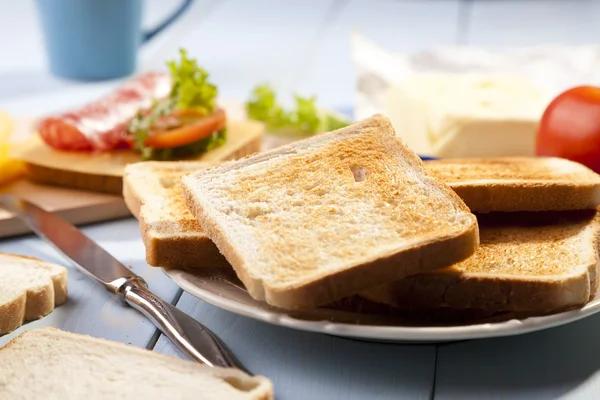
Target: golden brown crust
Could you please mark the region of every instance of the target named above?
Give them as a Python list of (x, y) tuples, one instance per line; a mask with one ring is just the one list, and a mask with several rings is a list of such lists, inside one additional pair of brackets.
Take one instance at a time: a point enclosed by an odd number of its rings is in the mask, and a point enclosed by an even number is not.
[(594, 209), (598, 206), (598, 185), (575, 184), (535, 183), (522, 182), (517, 184), (488, 184), (484, 186), (475, 185), (449, 184), (456, 193), (460, 196), (473, 212), (481, 213), (499, 211), (509, 212), (524, 211), (540, 211)]
[(562, 159), (549, 157), (498, 157), (494, 158), (471, 158), (425, 161), (426, 172), (442, 180), (460, 196), (473, 212), (484, 213), (498, 211), (510, 212), (521, 211), (548, 211), (594, 209), (600, 205), (600, 176), (581, 164)]
[[(169, 220), (148, 223), (143, 211), (145, 196), (154, 195), (148, 192), (149, 188), (140, 188), (140, 193), (137, 189), (136, 180), (140, 179), (139, 174), (143, 171), (149, 175), (145, 179), (166, 177), (179, 176), (205, 166), (209, 164), (198, 162), (150, 162), (139, 164), (139, 171), (134, 173), (126, 172), (124, 176), (123, 195), (127, 207), (139, 221), (141, 235), (146, 251), (146, 260), (149, 265), (166, 268), (190, 270), (205, 267), (230, 267), (229, 263), (221, 254), (215, 245), (206, 235), (194, 219), (190, 225), (185, 216), (187, 210), (181, 210), (181, 219), (173, 221)], [(169, 194), (173, 198), (182, 197), (181, 192), (174, 190), (180, 185), (174, 185)], [(184, 233), (181, 229), (182, 225), (188, 228)], [(247, 149), (252, 150), (252, 146)]]
[(542, 315), (584, 305), (589, 301), (591, 293), (591, 282), (587, 273), (562, 279), (531, 281), (489, 276), (445, 273), (428, 276), (419, 275), (405, 278), (393, 284), (372, 289), (361, 294), (369, 300), (417, 313), (429, 314), (432, 310), (444, 308), (458, 310), (479, 310), (486, 315), (492, 315), (503, 312), (538, 314)]
[[(476, 219), (457, 195), (452, 190), (437, 179), (423, 175), (423, 184), (434, 187), (442, 193), (441, 197), (453, 205), (457, 214), (463, 215), (468, 221), (460, 230), (456, 228), (452, 231), (430, 237), (424, 237), (405, 250), (391, 252), (373, 259), (335, 271), (324, 271), (322, 275), (298, 285), (293, 284), (276, 286), (263, 282), (262, 278), (254, 276), (251, 269), (235, 244), (230, 241), (226, 233), (202, 202), (197, 200), (195, 190), (186, 185), (184, 180), (184, 195), (188, 208), (195, 216), (232, 266), (252, 297), (259, 300), (264, 300), (271, 305), (287, 309), (309, 309), (336, 301), (371, 286), (412, 274), (448, 266), (456, 260), (461, 260), (473, 254), (478, 244), (478, 228)], [(377, 115), (333, 134), (344, 137), (352, 132), (365, 130), (370, 133), (372, 129), (381, 129), (384, 133), (380, 139), (399, 157), (405, 159), (411, 171), (419, 175), (424, 174), (423, 164), (417, 156), (396, 139), (389, 121), (383, 116)], [(220, 174), (232, 169), (266, 161), (273, 157), (293, 155), (297, 149), (316, 143), (320, 140), (332, 140), (323, 135), (318, 138), (305, 139), (258, 155), (204, 170), (202, 174), (209, 174), (216, 170)], [(347, 159), (348, 154), (344, 153), (339, 159)]]
[[(170, 235), (163, 234), (157, 235), (153, 227), (149, 226), (141, 211), (144, 201), (144, 194), (136, 192), (130, 179), (136, 179), (136, 176), (129, 176), (125, 173), (122, 193), (127, 207), (139, 221), (142, 238), (146, 251), (146, 260), (149, 265), (160, 267), (192, 270), (201, 267), (228, 267), (229, 263), (224, 258), (211, 240), (197, 227), (193, 228), (198, 230), (197, 234), (188, 231), (185, 235), (179, 234), (175, 228)], [(228, 156), (226, 160), (240, 158), (260, 151), (262, 136), (258, 136)], [(174, 162), (165, 162), (165, 168), (171, 168)], [(153, 168), (158, 169), (159, 163), (153, 161)], [(172, 194), (177, 197), (181, 194)]]
[(230, 265), (221, 254), (214, 244), (199, 227), (197, 234), (188, 234), (184, 236), (176, 233), (169, 235), (157, 235), (154, 229), (148, 225), (142, 211), (144, 202), (142, 194), (136, 192), (133, 185), (128, 180), (137, 178), (126, 174), (124, 180), (123, 195), (127, 206), (132, 213), (139, 221), (141, 235), (146, 251), (146, 260), (149, 265), (166, 268), (191, 270), (201, 267), (226, 267)]
[[(479, 316), (506, 313), (526, 315), (543, 315), (583, 306), (597, 294), (598, 248), (600, 237), (600, 214), (591, 211), (572, 213), (539, 213), (501, 216), (497, 214), (489, 216), (489, 220), (494, 219), (494, 223), (507, 218), (514, 221), (524, 218), (528, 224), (537, 219), (531, 232), (538, 230), (543, 224), (557, 231), (556, 242), (540, 235), (540, 239), (549, 246), (562, 246), (564, 233), (559, 225), (566, 219), (572, 218), (573, 227), (580, 232), (578, 240), (591, 242), (582, 244), (589, 249), (588, 265), (572, 265), (572, 272), (555, 275), (536, 275), (515, 273), (514, 266), (506, 270), (498, 266), (510, 261), (505, 259), (499, 259), (489, 267), (494, 269), (489, 272), (473, 271), (452, 267), (413, 276), (371, 289), (361, 294), (365, 299), (423, 316), (435, 314), (437, 309), (477, 311)], [(482, 235), (482, 245), (474, 257), (488, 251), (486, 239), (489, 226), (485, 219), (479, 223)], [(497, 237), (500, 241), (496, 244), (503, 246), (502, 241), (509, 237), (511, 231), (517, 244), (521, 234), (508, 222), (507, 227), (507, 236)], [(579, 251), (568, 246), (564, 252)], [(557, 260), (548, 260), (546, 264), (553, 264)], [(590, 235), (584, 234), (591, 228)]]

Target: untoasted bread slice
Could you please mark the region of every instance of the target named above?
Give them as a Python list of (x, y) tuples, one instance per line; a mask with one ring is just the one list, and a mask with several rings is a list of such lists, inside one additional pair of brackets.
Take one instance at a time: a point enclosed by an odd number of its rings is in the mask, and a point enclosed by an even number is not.
[(473, 256), (450, 267), (413, 276), (363, 292), (362, 296), (367, 299), (425, 316), (442, 309), (469, 311), (481, 316), (507, 312), (526, 315), (546, 314), (585, 305), (596, 293), (598, 282), (598, 258), (600, 230), (600, 215), (592, 210), (566, 212), (491, 214), (478, 215), (480, 230), (480, 246)]
[(260, 376), (250, 376), (236, 369), (212, 367), (120, 343), (67, 332), (52, 328), (42, 328), (28, 331), (15, 338), (0, 350), (0, 364), (2, 368), (0, 379), (0, 399), (30, 399), (67, 400), (72, 399), (109, 400), (127, 398), (151, 399), (238, 400), (267, 400), (273, 398), (273, 385), (267, 378)]
[(0, 253), (0, 336), (16, 329), (25, 322), (38, 319), (50, 313), (55, 307), (64, 303), (67, 299), (67, 270), (63, 267), (55, 264), (44, 262), (38, 259), (16, 255)]
[(208, 167), (210, 163), (177, 161), (175, 162), (141, 162), (128, 165), (125, 169), (124, 175), (123, 194), (127, 206), (134, 216), (139, 219), (141, 235), (146, 249), (146, 259), (149, 265), (167, 268), (190, 269), (202, 267), (213, 267), (230, 266), (226, 260), (201, 228), (196, 220), (186, 207), (181, 190), (181, 178), (184, 174)]
[(426, 175), (421, 160), (397, 138), (388, 119), (380, 114), (345, 128), (303, 140), (243, 159), (204, 169), (183, 177), (183, 191), (187, 206), (232, 266), (252, 297), (285, 309), (305, 309), (327, 304), (377, 284), (449, 265), (472, 254), (478, 243), (477, 220), (457, 195), (443, 183)]
[(548, 157), (502, 157), (498, 158), (471, 158), (438, 160), (425, 162), (427, 172), (448, 184), (464, 201), (472, 212), (515, 211), (550, 211), (594, 209), (600, 205), (600, 175), (580, 164), (565, 159)]

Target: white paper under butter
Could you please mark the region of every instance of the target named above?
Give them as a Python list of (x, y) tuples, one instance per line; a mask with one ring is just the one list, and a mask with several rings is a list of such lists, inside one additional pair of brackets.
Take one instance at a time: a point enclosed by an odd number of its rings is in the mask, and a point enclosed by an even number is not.
[(409, 55), (388, 53), (355, 32), (352, 39), (352, 50), (358, 73), (358, 90), (355, 108), (356, 118), (364, 118), (376, 112), (384, 112), (390, 117), (398, 134), (419, 154), (446, 157), (533, 155), (537, 123), (545, 107), (554, 96), (567, 88), (580, 84), (600, 84), (600, 47), (592, 46), (575, 48), (543, 47), (538, 48), (495, 52), (471, 48), (445, 48)]

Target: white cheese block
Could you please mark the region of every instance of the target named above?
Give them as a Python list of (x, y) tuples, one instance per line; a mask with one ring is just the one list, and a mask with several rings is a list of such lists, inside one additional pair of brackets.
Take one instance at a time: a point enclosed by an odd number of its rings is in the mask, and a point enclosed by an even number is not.
[(537, 87), (525, 80), (510, 76), (475, 74), (419, 74), (393, 86), (388, 90), (385, 105), (385, 112), (391, 120), (398, 135), (418, 154), (445, 158), (462, 157), (534, 156), (535, 136), (539, 120), (550, 99)]

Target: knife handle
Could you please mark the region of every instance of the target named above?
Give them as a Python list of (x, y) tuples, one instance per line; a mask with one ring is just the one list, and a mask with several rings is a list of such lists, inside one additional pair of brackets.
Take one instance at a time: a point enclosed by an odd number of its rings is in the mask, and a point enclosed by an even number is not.
[(182, 351), (197, 361), (213, 367), (237, 368), (247, 373), (251, 374), (241, 363), (224, 342), (216, 335), (206, 327), (185, 313), (154, 295), (140, 278), (136, 277), (127, 279), (120, 285), (119, 290), (125, 302), (145, 315)]

